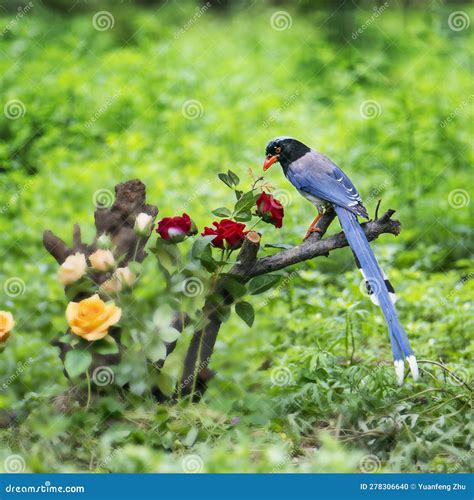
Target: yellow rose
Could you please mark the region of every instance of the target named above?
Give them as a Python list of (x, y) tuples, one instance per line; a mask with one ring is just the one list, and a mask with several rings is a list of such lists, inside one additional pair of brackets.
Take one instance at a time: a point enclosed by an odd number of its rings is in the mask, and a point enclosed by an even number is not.
[(69, 285), (73, 283), (82, 277), (86, 273), (87, 267), (86, 259), (84, 254), (80, 253), (76, 253), (76, 254), (68, 256), (60, 267), (58, 271), (58, 278), (61, 283), (65, 285)]
[(98, 249), (93, 253), (89, 256), (89, 260), (93, 268), (99, 271), (106, 271), (114, 267), (115, 263), (113, 254), (110, 250), (102, 249)]
[(10, 332), (13, 328), (15, 324), (13, 317), (13, 315), (9, 312), (4, 311), (0, 311), (0, 344), (6, 342), (10, 334)]
[(108, 333), (108, 329), (119, 321), (121, 316), (121, 309), (114, 304), (107, 304), (96, 294), (91, 297), (83, 300), (78, 303), (74, 302), (70, 302), (67, 307), (66, 314), (67, 320), (72, 332), (73, 333), (89, 341), (94, 341), (104, 338)]

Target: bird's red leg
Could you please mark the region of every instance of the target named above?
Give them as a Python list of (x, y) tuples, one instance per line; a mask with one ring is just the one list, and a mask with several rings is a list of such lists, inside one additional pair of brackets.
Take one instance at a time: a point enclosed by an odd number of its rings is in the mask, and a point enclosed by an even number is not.
[(305, 236), (304, 240), (306, 240), (312, 233), (317, 232), (321, 233), (321, 231), (320, 229), (315, 227), (318, 222), (322, 216), (322, 213), (318, 213), (318, 214), (311, 224), (310, 225)]

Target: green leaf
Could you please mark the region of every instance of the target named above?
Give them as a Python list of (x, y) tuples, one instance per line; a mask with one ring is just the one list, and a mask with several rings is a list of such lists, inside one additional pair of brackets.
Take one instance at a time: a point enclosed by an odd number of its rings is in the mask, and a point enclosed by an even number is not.
[(255, 314), (253, 306), (247, 302), (243, 301), (236, 304), (235, 310), (239, 317), (250, 327), (252, 326), (255, 318)]
[(234, 186), (236, 186), (239, 184), (240, 180), (238, 176), (233, 172), (230, 170), (228, 170), (228, 177), (231, 181)]
[(138, 262), (132, 261), (128, 263), (128, 268), (137, 276), (141, 274), (142, 270), (142, 264)]
[(216, 215), (218, 217), (229, 217), (231, 216), (231, 212), (228, 208), (224, 207), (220, 207), (212, 211), (212, 214)]
[(151, 360), (152, 362), (156, 362), (160, 360), (165, 360), (167, 355), (167, 349), (165, 344), (160, 338), (156, 338), (146, 349), (146, 354), (147, 358)]
[(64, 363), (65, 368), (69, 376), (73, 378), (85, 372), (90, 366), (92, 361), (92, 357), (89, 351), (78, 349), (67, 351)]
[(249, 287), (250, 294), (255, 295), (262, 293), (273, 287), (277, 283), (281, 280), (281, 276), (273, 274), (267, 274), (265, 275), (258, 276), (250, 280), (248, 287)]
[(160, 328), (159, 331), (159, 335), (160, 339), (167, 343), (171, 343), (176, 341), (179, 337), (180, 336), (180, 332), (176, 329), (172, 327), (166, 327), (164, 328)]
[(189, 447), (193, 446), (194, 442), (195, 442), (199, 432), (198, 428), (193, 427), (188, 432), (184, 441), (184, 446)]
[(216, 313), (221, 322), (224, 323), (230, 318), (231, 310), (231, 308), (227, 306), (221, 306), (216, 308)]
[(231, 188), (233, 187), (232, 182), (228, 175), (224, 173), (219, 173), (218, 176), (219, 179), (225, 184), (229, 187)]
[(191, 253), (193, 258), (197, 259), (201, 258), (202, 255), (209, 246), (212, 241), (215, 237), (214, 235), (210, 235), (208, 236), (202, 236), (196, 239), (193, 245)]
[(226, 274), (222, 273), (221, 276), (224, 277), (225, 275), (225, 282), (224, 286), (227, 291), (231, 294), (234, 300), (238, 299), (247, 293), (247, 287), (230, 274)]
[(92, 348), (94, 352), (102, 355), (115, 354), (119, 352), (119, 348), (116, 342), (113, 338), (108, 335), (104, 339), (94, 342)]
[(255, 206), (256, 200), (258, 196), (251, 191), (249, 191), (242, 195), (240, 199), (236, 202), (235, 206), (234, 211), (237, 215), (240, 212), (246, 212), (250, 210)]
[(251, 220), (252, 216), (249, 210), (246, 212), (241, 212), (235, 216), (235, 220), (239, 222), (246, 222), (250, 220)]

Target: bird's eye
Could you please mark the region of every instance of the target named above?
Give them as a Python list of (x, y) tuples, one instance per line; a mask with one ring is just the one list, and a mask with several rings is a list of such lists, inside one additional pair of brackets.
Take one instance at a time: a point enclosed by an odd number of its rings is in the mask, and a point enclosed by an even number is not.
[(276, 147), (275, 149), (275, 153), (278, 154), (281, 152), (281, 147)]

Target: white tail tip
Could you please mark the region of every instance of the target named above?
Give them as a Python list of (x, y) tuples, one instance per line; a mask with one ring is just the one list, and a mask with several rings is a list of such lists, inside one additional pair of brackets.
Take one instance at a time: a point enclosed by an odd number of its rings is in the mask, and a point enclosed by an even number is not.
[(398, 385), (403, 385), (404, 379), (404, 361), (402, 360), (395, 360), (394, 363), (397, 380)]
[(414, 381), (418, 380), (419, 376), (419, 371), (417, 361), (415, 355), (411, 355), (406, 358), (408, 362)]

